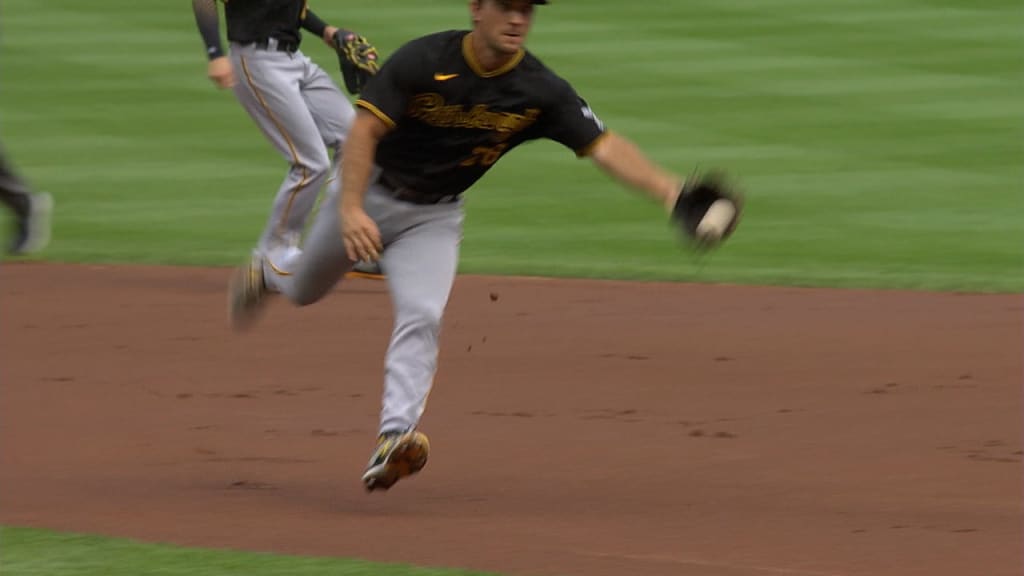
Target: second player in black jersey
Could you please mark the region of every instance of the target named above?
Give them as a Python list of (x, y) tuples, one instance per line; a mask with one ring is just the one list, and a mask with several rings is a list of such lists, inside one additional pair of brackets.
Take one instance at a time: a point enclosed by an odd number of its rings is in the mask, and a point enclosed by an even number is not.
[(259, 252), (236, 273), (230, 293), (232, 319), (245, 326), (255, 319), (272, 294), (280, 293), (297, 306), (320, 301), (358, 260), (381, 260), (387, 273), (394, 314), (392, 334), (386, 354), (378, 442), (361, 480), (368, 490), (386, 489), (402, 478), (418, 472), (426, 465), (430, 444), (418, 427), (437, 368), (440, 329), (457, 268), (464, 215), (463, 193), (516, 145), (542, 138), (557, 141), (587, 159), (628, 188), (639, 190), (671, 212), (684, 179), (653, 164), (630, 140), (605, 128), (575, 89), (523, 48), (538, 0), (470, 0), (473, 30), (440, 32), (413, 40), (394, 52), (356, 101), (357, 115), (343, 150), (341, 193), (328, 196), (301, 251), (287, 265), (292, 275), (276, 275)]
[[(287, 163), (288, 169), (276, 192), (266, 224), (257, 245), (272, 261), (278, 259), (276, 251), (289, 251), (300, 238), (322, 188), (326, 186), (355, 113), (353, 106), (326, 72), (300, 50), (303, 29), (335, 48), (334, 34), (340, 29), (327, 24), (310, 9), (307, 0), (227, 0), (222, 2), (229, 44), (226, 49), (221, 42), (218, 0), (192, 0), (194, 16), (208, 58), (207, 75), (219, 88), (231, 88), (237, 99), (270, 143)], [(379, 265), (366, 262), (359, 271), (380, 276)], [(288, 273), (284, 268), (276, 267), (279, 272)]]

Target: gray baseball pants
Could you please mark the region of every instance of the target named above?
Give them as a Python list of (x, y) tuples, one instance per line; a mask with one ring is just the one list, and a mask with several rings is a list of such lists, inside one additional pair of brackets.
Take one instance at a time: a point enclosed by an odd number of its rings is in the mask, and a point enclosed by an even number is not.
[[(386, 354), (380, 432), (411, 429), (417, 425), (423, 413), (437, 366), (442, 319), (455, 278), (464, 217), (463, 201), (429, 205), (417, 205), (396, 199), (388, 189), (376, 182), (377, 169), (365, 197), (365, 210), (378, 226), (384, 247), (381, 259), (394, 309), (393, 333)], [(264, 278), (268, 288), (281, 293), (297, 306), (304, 306), (317, 302), (339, 283), (354, 264), (346, 255), (338, 211), (340, 179), (335, 179), (330, 185), (302, 249), (287, 247), (277, 248), (273, 264), (264, 261)]]
[(230, 56), (238, 81), (234, 89), (236, 97), (267, 138), (290, 165), (289, 169), (275, 196), (269, 217), (259, 242), (260, 250), (272, 250), (279, 245), (297, 244), (320, 192), (336, 163), (331, 160), (339, 154), (355, 116), (354, 108), (327, 73), (300, 51), (292, 53), (274, 50), (276, 45), (272, 39), (269, 49), (235, 43), (230, 45)]

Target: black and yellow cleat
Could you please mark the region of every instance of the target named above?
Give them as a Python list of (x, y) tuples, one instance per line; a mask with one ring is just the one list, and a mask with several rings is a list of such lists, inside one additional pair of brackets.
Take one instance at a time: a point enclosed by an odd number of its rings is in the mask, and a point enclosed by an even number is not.
[(429, 441), (426, 435), (414, 430), (404, 432), (392, 432), (381, 434), (378, 439), (377, 447), (368, 464), (362, 480), (367, 491), (387, 490), (399, 480), (417, 473), (426, 465), (429, 454)]
[(270, 293), (267, 289), (263, 274), (263, 257), (255, 251), (248, 261), (236, 270), (231, 280), (228, 293), (228, 313), (231, 326), (238, 332), (249, 328), (257, 321), (262, 312), (267, 299)]

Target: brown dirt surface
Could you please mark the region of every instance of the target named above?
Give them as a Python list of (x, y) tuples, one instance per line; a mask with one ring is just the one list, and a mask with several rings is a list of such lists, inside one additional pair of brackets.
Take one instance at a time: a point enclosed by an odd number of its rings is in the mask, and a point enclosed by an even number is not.
[(277, 301), (256, 331), (239, 336), (228, 331), (225, 315), (226, 270), (5, 263), (0, 269), (0, 522), (173, 543), (493, 570), (515, 575), (884, 576), (1020, 575), (1022, 533), (1021, 296), (458, 277), (444, 329), (441, 366), (423, 425), (434, 447), (428, 468), (385, 493), (366, 494), (358, 480), (373, 445), (391, 311), (384, 282), (349, 280), (316, 306), (298, 309)]

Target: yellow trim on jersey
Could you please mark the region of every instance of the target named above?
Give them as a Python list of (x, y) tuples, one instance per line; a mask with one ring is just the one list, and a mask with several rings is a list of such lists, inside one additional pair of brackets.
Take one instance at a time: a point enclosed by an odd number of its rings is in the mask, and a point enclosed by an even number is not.
[(462, 43), (462, 50), (464, 58), (471, 69), (475, 73), (480, 77), (487, 78), (498, 76), (506, 73), (512, 70), (521, 62), (525, 55), (525, 51), (521, 49), (513, 57), (509, 62), (492, 71), (485, 71), (472, 50), (471, 41), (472, 32), (465, 34)]
[(600, 134), (592, 141), (588, 145), (583, 148), (576, 150), (577, 157), (582, 158), (590, 156), (593, 151), (600, 142), (611, 133), (609, 131), (605, 131)]
[(245, 57), (240, 55), (240, 60), (247, 83), (269, 118), (283, 137), (288, 147), (294, 164), (302, 167), (302, 176), (300, 182), (291, 190), (285, 210), (278, 224), (279, 228), (283, 228), (292, 208), (294, 201), (299, 192), (306, 187), (309, 181), (309, 175), (306, 166), (301, 164), (296, 149), (292, 140), (282, 124), (273, 113), (267, 104), (265, 99), (256, 86), (250, 73)]
[(396, 122), (372, 104), (362, 99), (357, 99), (354, 106), (359, 106), (372, 113), (391, 128), (395, 128)]

